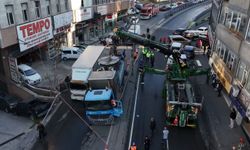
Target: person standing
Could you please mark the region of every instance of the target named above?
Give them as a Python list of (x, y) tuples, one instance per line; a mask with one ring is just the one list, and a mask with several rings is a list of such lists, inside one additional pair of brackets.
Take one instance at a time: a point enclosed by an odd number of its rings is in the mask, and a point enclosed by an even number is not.
[(162, 130), (163, 135), (162, 139), (163, 139), (164, 148), (168, 150), (169, 149), (168, 144), (168, 138), (169, 132), (167, 128), (168, 127), (164, 127), (163, 132)]
[(236, 112), (234, 108), (232, 108), (230, 115), (230, 125), (229, 126), (231, 129), (234, 128), (234, 121), (236, 118), (237, 113)]
[(144, 84), (144, 62), (142, 58), (139, 60), (139, 63), (138, 70), (141, 75), (140, 83), (143, 84)]
[(151, 116), (150, 123), (151, 135), (153, 136), (154, 131), (156, 127), (156, 122), (154, 118), (152, 117)]
[(144, 148), (145, 150), (149, 150), (150, 146), (150, 140), (147, 135), (146, 137), (145, 135), (144, 144)]
[(151, 67), (154, 67), (154, 59), (155, 61), (154, 57), (154, 53), (155, 52), (151, 51), (150, 61), (151, 65)]
[(137, 150), (137, 148), (135, 144), (135, 142), (133, 142), (131, 148), (130, 146), (130, 150)]
[(221, 82), (218, 82), (217, 85), (218, 97), (220, 97), (221, 96), (222, 86)]
[(46, 134), (45, 133), (45, 127), (40, 121), (37, 126), (37, 129), (39, 133), (39, 138), (40, 140), (44, 138)]

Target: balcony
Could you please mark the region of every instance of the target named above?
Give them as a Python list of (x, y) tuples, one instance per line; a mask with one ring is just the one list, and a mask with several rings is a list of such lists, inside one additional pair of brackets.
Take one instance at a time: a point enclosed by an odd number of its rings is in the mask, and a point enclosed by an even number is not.
[(105, 4), (100, 5), (96, 5), (93, 7), (94, 11), (95, 12), (100, 13), (101, 10), (102, 12), (101, 14), (103, 15), (110, 14), (118, 12), (122, 10), (128, 9), (130, 5), (130, 1), (128, 0), (126, 1), (118, 1)]

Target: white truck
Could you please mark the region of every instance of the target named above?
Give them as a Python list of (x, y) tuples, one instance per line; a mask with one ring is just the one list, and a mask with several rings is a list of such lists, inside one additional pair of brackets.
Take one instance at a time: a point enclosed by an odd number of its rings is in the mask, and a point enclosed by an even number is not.
[(200, 36), (206, 36), (207, 34), (208, 28), (206, 27), (200, 27), (196, 30), (186, 30), (184, 33), (184, 37), (193, 39), (194, 38), (198, 38)]
[(83, 100), (85, 95), (88, 88), (88, 79), (92, 71), (96, 70), (97, 65), (97, 61), (103, 52), (105, 48), (104, 46), (88, 46), (85, 50), (79, 57), (72, 66), (72, 75), (70, 83), (70, 87), (71, 99), (73, 100), (77, 100), (81, 101)]

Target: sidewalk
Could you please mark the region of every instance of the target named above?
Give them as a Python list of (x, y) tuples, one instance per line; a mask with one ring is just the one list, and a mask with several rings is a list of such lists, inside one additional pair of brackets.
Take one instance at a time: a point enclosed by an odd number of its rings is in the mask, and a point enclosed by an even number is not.
[[(222, 92), (222, 96), (218, 98), (218, 91), (214, 90), (211, 84), (211, 80), (209, 84), (205, 84), (206, 78), (205, 76), (200, 76), (193, 79), (197, 83), (199, 83), (198, 87), (200, 90), (202, 96), (204, 97), (203, 108), (200, 119), (201, 119), (201, 123), (200, 128), (202, 135), (204, 135), (205, 142), (207, 147), (208, 147), (208, 150), (231, 150), (233, 145), (234, 146), (238, 146), (240, 137), (244, 138), (247, 144), (248, 147), (250, 145), (249, 144), (246, 139), (247, 139), (243, 131), (240, 126), (235, 123), (235, 128), (231, 129), (229, 126), (230, 120), (229, 116), (230, 114), (230, 110), (229, 105), (230, 107), (231, 102), (228, 96), (225, 92)], [(199, 55), (201, 56), (197, 56), (200, 60), (202, 63), (204, 67), (208, 67), (208, 61), (206, 56), (204, 55)]]

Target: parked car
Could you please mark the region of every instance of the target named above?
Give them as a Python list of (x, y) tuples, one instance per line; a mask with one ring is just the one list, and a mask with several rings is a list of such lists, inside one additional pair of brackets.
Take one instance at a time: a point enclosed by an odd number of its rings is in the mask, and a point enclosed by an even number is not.
[(10, 96), (3, 92), (0, 92), (0, 109), (8, 113), (13, 112), (11, 113), (15, 113), (15, 109), (17, 105), (20, 100), (21, 99), (11, 96)]
[(22, 64), (18, 65), (18, 70), (20, 74), (21, 80), (27, 83), (28, 84), (33, 85), (37, 84), (41, 82), (41, 77), (39, 73), (31, 67), (25, 64)]
[(140, 12), (140, 10), (135, 7), (132, 7), (128, 9), (127, 14), (129, 15), (133, 15), (141, 13)]
[(51, 103), (47, 102), (44, 102), (38, 99), (33, 99), (27, 102), (19, 102), (16, 106), (15, 111), (17, 115), (29, 117), (33, 120), (33, 119), (37, 119), (45, 116), (47, 112), (50, 107)]
[(80, 49), (83, 51), (86, 49), (87, 45), (77, 44), (79, 45), (74, 45), (72, 46)]
[(175, 35), (183, 35), (184, 33), (187, 29), (183, 28), (179, 28), (177, 29), (172, 33)]
[(61, 59), (65, 60), (70, 59), (77, 59), (81, 54), (83, 52), (80, 48), (76, 47), (62, 47), (61, 50)]
[(178, 7), (177, 3), (169, 3), (171, 4), (167, 4), (166, 6), (171, 8), (172, 9)]
[(186, 3), (182, 1), (178, 1), (177, 4), (179, 6), (184, 4)]
[(186, 30), (183, 35), (185, 37), (189, 39), (194, 39), (199, 37), (200, 33), (200, 31), (196, 30)]
[(162, 11), (166, 11), (171, 9), (172, 8), (165, 5), (161, 5), (163, 6), (160, 6), (159, 10)]
[(208, 29), (208, 27), (200, 27), (196, 30), (200, 31), (200, 35), (207, 35)]
[(131, 16), (133, 17), (130, 17), (130, 23), (133, 24), (138, 24), (139, 22), (139, 18), (135, 16)]
[(172, 42), (171, 46), (171, 50), (181, 50), (183, 48), (183, 44), (178, 42)]
[(184, 45), (190, 45), (191, 44), (191, 40), (188, 39), (180, 35), (170, 35), (168, 36), (170, 43), (174, 42), (178, 42), (183, 44)]
[(197, 49), (193, 46), (187, 45), (185, 46), (183, 47), (185, 48), (183, 48), (181, 53), (186, 54), (187, 58), (192, 59), (194, 59), (195, 55), (195, 49)]

